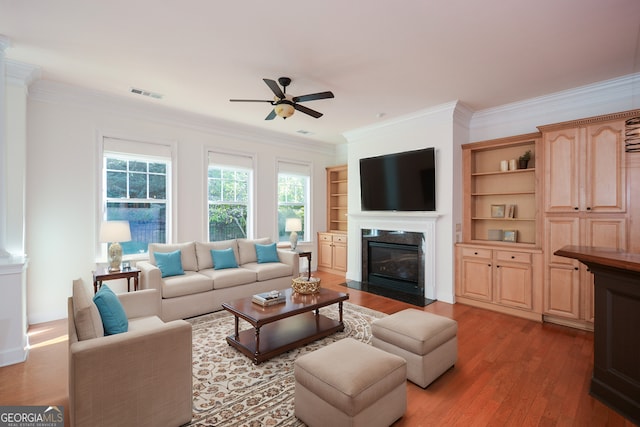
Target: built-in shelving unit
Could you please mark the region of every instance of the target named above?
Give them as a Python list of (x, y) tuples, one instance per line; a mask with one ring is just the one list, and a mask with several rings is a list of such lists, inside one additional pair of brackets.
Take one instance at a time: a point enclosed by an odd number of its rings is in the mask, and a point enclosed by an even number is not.
[[(529, 134), (523, 136), (463, 145), (463, 153), (465, 177), (465, 222), (463, 230), (463, 241), (468, 242), (481, 242), (506, 244), (535, 247), (539, 245), (538, 208), (539, 199), (538, 172), (535, 166), (535, 155), (540, 142), (540, 134)], [(532, 157), (526, 168), (501, 170), (501, 166), (517, 159), (527, 151), (531, 151)]]
[(346, 165), (331, 167), (326, 168), (327, 184), (327, 230), (331, 232), (339, 232), (346, 233), (348, 220), (347, 212), (348, 200), (348, 190), (347, 167)]

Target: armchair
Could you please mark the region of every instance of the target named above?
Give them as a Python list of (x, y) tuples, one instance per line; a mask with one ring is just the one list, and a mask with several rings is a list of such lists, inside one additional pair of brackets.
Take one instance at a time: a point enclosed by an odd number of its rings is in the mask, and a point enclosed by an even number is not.
[(129, 331), (114, 335), (102, 336), (98, 311), (81, 279), (73, 282), (73, 296), (68, 299), (69, 355), (69, 400), (71, 425), (76, 427), (87, 426), (178, 426), (190, 421), (192, 416), (192, 340), (191, 325), (182, 319), (165, 323), (160, 318), (160, 298), (157, 290), (145, 290), (117, 295), (129, 320)]

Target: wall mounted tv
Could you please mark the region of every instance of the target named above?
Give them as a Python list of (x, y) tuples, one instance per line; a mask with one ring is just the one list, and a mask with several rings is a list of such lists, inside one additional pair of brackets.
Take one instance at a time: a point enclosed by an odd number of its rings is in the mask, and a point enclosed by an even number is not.
[(436, 193), (435, 148), (430, 148), (360, 159), (361, 210), (366, 211), (436, 211)]

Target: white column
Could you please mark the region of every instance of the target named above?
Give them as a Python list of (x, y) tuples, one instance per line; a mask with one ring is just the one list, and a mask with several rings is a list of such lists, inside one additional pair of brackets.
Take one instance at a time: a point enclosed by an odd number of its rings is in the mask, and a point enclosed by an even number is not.
[(7, 107), (6, 84), (6, 72), (5, 51), (10, 45), (10, 40), (6, 37), (0, 34), (0, 172), (0, 258), (5, 258), (11, 256), (6, 249), (7, 227), (7, 154)]

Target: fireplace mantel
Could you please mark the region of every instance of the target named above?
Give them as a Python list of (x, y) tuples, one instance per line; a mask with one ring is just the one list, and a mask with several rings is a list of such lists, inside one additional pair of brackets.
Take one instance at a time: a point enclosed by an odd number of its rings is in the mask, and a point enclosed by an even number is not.
[[(349, 214), (349, 228), (358, 234), (358, 240), (362, 233), (362, 229), (377, 229), (381, 230), (415, 232), (423, 233), (424, 237), (424, 246), (423, 250), (425, 263), (424, 267), (425, 275), (424, 279), (425, 289), (425, 298), (432, 299), (436, 299), (436, 274), (435, 251), (436, 221), (441, 215), (435, 212), (379, 212), (366, 212), (354, 214)], [(362, 252), (361, 245), (353, 245), (353, 249), (358, 260), (362, 261)], [(362, 281), (361, 272), (355, 272), (357, 276), (356, 280)]]

